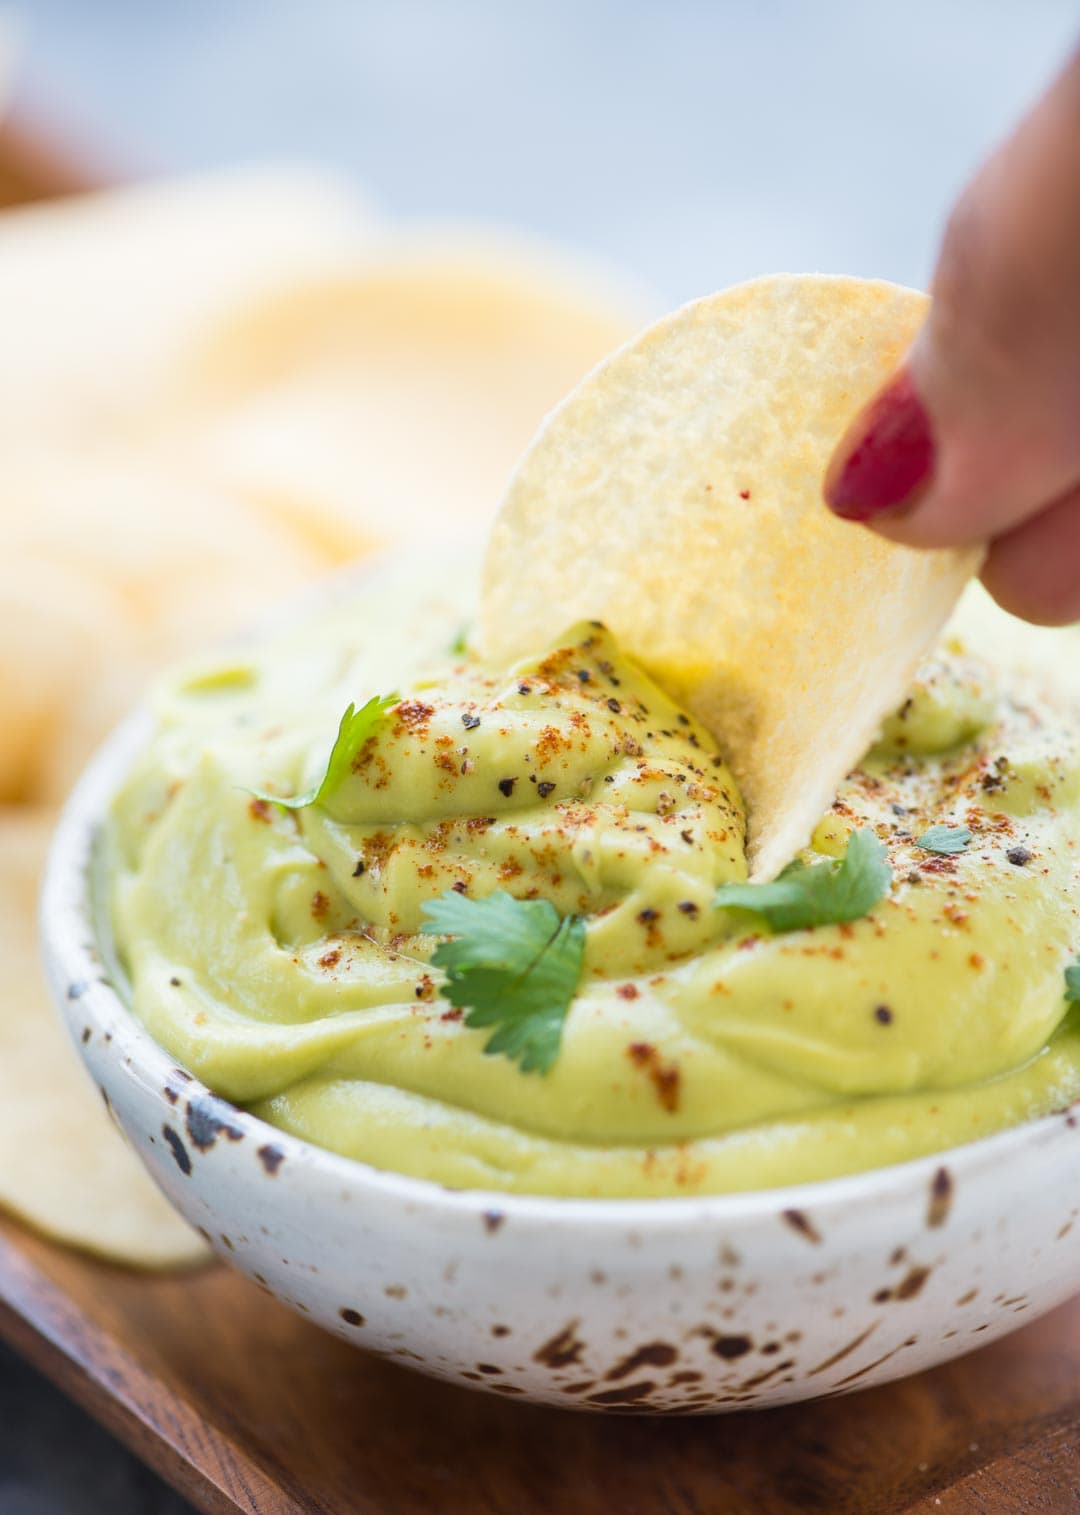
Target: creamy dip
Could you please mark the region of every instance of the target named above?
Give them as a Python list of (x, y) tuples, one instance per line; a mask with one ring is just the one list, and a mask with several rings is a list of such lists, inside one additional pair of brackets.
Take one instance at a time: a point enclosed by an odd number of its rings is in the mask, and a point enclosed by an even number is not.
[[(1033, 694), (1031, 681), (985, 662), (959, 632), (947, 637), (821, 823), (805, 857), (842, 855), (851, 831), (870, 827), (888, 847), (891, 892), (863, 920), (773, 934), (758, 916), (712, 907), (717, 885), (745, 879), (745, 815), (735, 784), (714, 742), (590, 622), (510, 670), (487, 667), (467, 644), (475, 587), (470, 573), (412, 560), (359, 582), (350, 598), (220, 661), (185, 667), (164, 681), (154, 698), (155, 734), (114, 803), (109, 843), (115, 940), (137, 1013), (161, 1045), (216, 1091), (285, 1130), (352, 1158), (453, 1186), (563, 1195), (669, 1195), (749, 1190), (849, 1173), (947, 1148), (1061, 1107), (1080, 1096), (1080, 1015), (1066, 1003), (1064, 971), (1080, 949), (1080, 724), (1070, 702)], [(420, 909), (448, 888), (478, 899), (497, 889), (584, 916), (585, 968), (550, 1072), (526, 1074), (509, 1058), (484, 1052), (485, 1040), (442, 995)], [(401, 697), (326, 803), (287, 812), (252, 791), (292, 796), (321, 777), (344, 707), (394, 691)], [(967, 828), (971, 841), (955, 856), (926, 851), (916, 840), (936, 825)]]

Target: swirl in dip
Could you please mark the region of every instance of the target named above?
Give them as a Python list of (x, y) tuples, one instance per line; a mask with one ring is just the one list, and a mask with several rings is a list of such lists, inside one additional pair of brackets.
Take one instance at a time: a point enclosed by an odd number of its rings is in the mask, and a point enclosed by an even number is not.
[[(471, 577), (412, 563), (362, 583), (352, 598), (223, 662), (182, 669), (157, 690), (155, 734), (115, 802), (108, 839), (113, 930), (135, 1010), (162, 1046), (216, 1091), (283, 1129), (354, 1159), (454, 1186), (561, 1195), (640, 1196), (741, 1191), (835, 1176), (931, 1153), (1059, 1108), (1080, 1096), (1080, 1014), (1066, 1001), (1064, 973), (1079, 944), (1080, 741), (1074, 708), (1031, 695), (1025, 680), (985, 664), (956, 634), (945, 640), (816, 830), (809, 853), (840, 856), (853, 829), (871, 828), (886, 845), (894, 876), (889, 894), (862, 920), (773, 934), (758, 916), (712, 907), (718, 884), (745, 879), (745, 817), (736, 785), (709, 735), (625, 657), (604, 628), (587, 623), (507, 671), (454, 647), (475, 599)], [(585, 967), (553, 1067), (541, 1076), (495, 1054), (442, 995), (420, 910), (449, 888), (479, 899), (497, 888), (586, 918)], [(395, 690), (402, 696), (326, 803), (286, 812), (251, 791), (292, 795), (320, 776), (344, 707)], [(955, 856), (928, 852), (915, 840), (936, 824), (968, 828), (971, 842)]]

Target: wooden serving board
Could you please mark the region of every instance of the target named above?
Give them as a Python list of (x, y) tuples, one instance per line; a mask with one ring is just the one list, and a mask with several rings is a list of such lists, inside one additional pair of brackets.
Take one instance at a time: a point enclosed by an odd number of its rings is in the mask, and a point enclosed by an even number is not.
[(192, 1274), (158, 1277), (135, 1274), (63, 1250), (0, 1220), (0, 1333), (199, 1507), (208, 1512), (321, 1515), (759, 1515), (923, 1512), (927, 1515), (993, 1515), (1080, 1510), (1080, 1298), (989, 1348), (911, 1380), (816, 1404), (702, 1419), (603, 1418), (533, 1407), (427, 1380), (322, 1333), (220, 1264)]

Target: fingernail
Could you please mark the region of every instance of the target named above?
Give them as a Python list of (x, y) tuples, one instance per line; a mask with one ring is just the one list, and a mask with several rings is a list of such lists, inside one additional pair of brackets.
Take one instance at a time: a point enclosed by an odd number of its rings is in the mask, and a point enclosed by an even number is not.
[(835, 514), (850, 521), (866, 522), (884, 512), (911, 502), (932, 475), (935, 459), (935, 446), (928, 416), (905, 365), (871, 401), (852, 424), (836, 452), (828, 470), (824, 490), (826, 503)]

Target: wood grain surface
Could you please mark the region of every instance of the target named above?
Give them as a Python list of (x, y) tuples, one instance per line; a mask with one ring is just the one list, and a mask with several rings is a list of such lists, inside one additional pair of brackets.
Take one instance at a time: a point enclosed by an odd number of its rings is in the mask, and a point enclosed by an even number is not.
[(0, 1225), (0, 1333), (206, 1512), (343, 1515), (535, 1515), (786, 1515), (790, 1512), (919, 1512), (924, 1515), (992, 1515), (1080, 1510), (1080, 1298), (1020, 1332), (953, 1364), (893, 1385), (815, 1404), (694, 1420), (602, 1418), (527, 1406), (437, 1383), (357, 1351), (292, 1314), (245, 1279), (218, 1265), (187, 1276), (149, 1277), (79, 1257), (3, 1221)]

